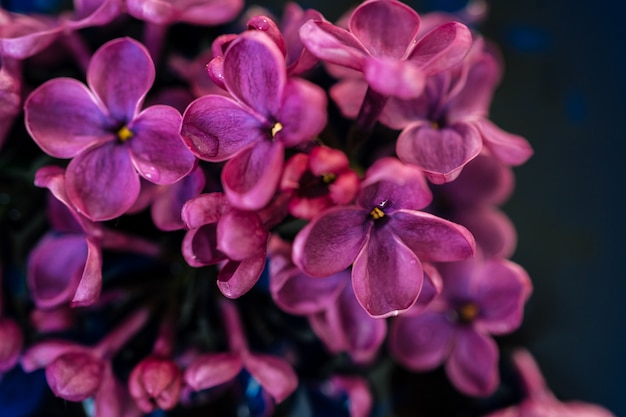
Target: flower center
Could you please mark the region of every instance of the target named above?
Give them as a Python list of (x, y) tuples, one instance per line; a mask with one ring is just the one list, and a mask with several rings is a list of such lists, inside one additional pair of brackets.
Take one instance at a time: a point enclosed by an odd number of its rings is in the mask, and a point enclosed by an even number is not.
[(324, 184), (330, 184), (334, 182), (336, 178), (336, 175), (332, 173), (323, 173), (321, 177)]
[(118, 130), (117, 135), (118, 139), (123, 142), (124, 142), (133, 137), (134, 135), (132, 131), (125, 125)]
[(463, 323), (471, 323), (478, 316), (479, 312), (479, 308), (475, 303), (471, 302), (467, 302), (460, 307), (457, 311), (459, 321)]
[(277, 122), (272, 126), (271, 130), (271, 134), (272, 138), (275, 138), (278, 133), (283, 129), (283, 125), (279, 122)]
[(375, 219), (373, 220), (378, 220), (384, 217), (385, 215), (385, 213), (378, 207), (374, 207), (370, 213), (370, 215)]

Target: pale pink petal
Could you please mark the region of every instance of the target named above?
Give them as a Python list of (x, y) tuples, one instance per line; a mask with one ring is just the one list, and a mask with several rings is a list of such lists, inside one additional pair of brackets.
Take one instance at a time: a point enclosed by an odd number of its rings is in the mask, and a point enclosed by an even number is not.
[(276, 403), (281, 403), (294, 392), (298, 384), (297, 376), (290, 364), (283, 360), (274, 356), (257, 354), (246, 354), (244, 357), (244, 364), (247, 370), (272, 397)]
[(239, 354), (227, 353), (216, 353), (214, 354), (205, 354), (198, 357), (186, 368), (184, 375), (184, 380), (193, 390), (198, 391), (205, 389), (214, 387), (234, 379), (243, 367), (243, 362)]

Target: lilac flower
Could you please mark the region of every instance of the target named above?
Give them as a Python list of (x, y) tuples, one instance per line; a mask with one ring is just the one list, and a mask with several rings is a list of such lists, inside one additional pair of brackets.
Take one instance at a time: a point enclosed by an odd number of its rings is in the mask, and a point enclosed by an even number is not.
[(27, 283), (34, 301), (39, 308), (50, 309), (70, 301), (73, 306), (84, 306), (93, 304), (99, 297), (102, 286), (102, 248), (131, 251), (155, 256), (159, 251), (158, 247), (142, 239), (126, 235), (117, 231), (109, 230), (87, 219), (76, 211), (69, 199), (66, 190), (65, 172), (62, 168), (51, 166), (42, 168), (36, 173), (35, 184), (41, 187), (46, 187), (52, 192), (49, 201), (50, 221), (56, 232), (45, 235), (31, 252), (28, 261)]
[(291, 157), (285, 165), (280, 187), (281, 191), (291, 191), (289, 206), (290, 214), (297, 218), (310, 219), (323, 210), (334, 205), (345, 205), (351, 203), (357, 193), (359, 181), (357, 174), (349, 168), (349, 161), (342, 151), (320, 146), (311, 150), (310, 154), (299, 153)]
[(182, 253), (189, 265), (197, 267), (207, 265), (214, 265), (225, 261), (218, 275), (218, 286), (224, 295), (230, 298), (237, 298), (252, 288), (259, 278), (265, 266), (268, 234), (262, 220), (256, 212), (241, 210), (231, 207), (223, 193), (212, 193), (201, 195), (187, 202), (182, 208), (182, 218), (189, 230), (185, 235), (182, 245)]
[(484, 47), (484, 42), (479, 38), (474, 43), (471, 51), (455, 70), (440, 74), (429, 79), (423, 95), (417, 99), (408, 100), (390, 99), (381, 115), (381, 122), (391, 127), (402, 130), (396, 145), (396, 153), (403, 162), (414, 164), (423, 169), (430, 180), (435, 183), (443, 183), (455, 179), (466, 164), (477, 156), (484, 147), (497, 158), (507, 164), (518, 165), (526, 161), (533, 154), (530, 146), (523, 138), (502, 131), (487, 119), (490, 104), (493, 92), (501, 76), (501, 68), (493, 54)]
[(145, 413), (151, 412), (158, 408), (165, 410), (173, 409), (178, 402), (182, 387), (182, 373), (178, 366), (171, 359), (153, 355), (146, 358), (136, 365), (129, 378), (129, 392), (141, 410)]
[(536, 363), (530, 353), (523, 348), (513, 353), (513, 360), (518, 370), (525, 393), (525, 397), (520, 404), (492, 413), (484, 417), (551, 417), (555, 416), (564, 417), (614, 417), (614, 414), (602, 407), (596, 405), (576, 401), (560, 402), (553, 394), (547, 386)]
[(96, 346), (88, 347), (71, 342), (53, 339), (40, 342), (29, 348), (22, 356), (21, 363), (24, 370), (28, 372), (45, 367), (48, 384), (55, 395), (69, 401), (81, 401), (92, 396), (99, 396), (110, 397), (112, 393), (102, 392), (113, 388), (112, 380), (113, 376), (110, 370), (110, 361), (112, 357), (145, 323), (148, 318), (147, 310), (138, 310), (100, 341)]
[(445, 362), (445, 369), (452, 383), (463, 393), (475, 396), (485, 396), (493, 392), (499, 383), (498, 364), (498, 349), (490, 334), (499, 335), (511, 332), (521, 324), (523, 313), (523, 306), (531, 291), (531, 283), (525, 271), (516, 264), (506, 260), (491, 259), (486, 261), (471, 260), (439, 266), (444, 282), (443, 291), (440, 297), (433, 302), (428, 309), (420, 314), (404, 314), (394, 320), (390, 333), (390, 352), (401, 364), (412, 370), (421, 371), (433, 369)]
[(356, 199), (356, 205), (330, 208), (314, 218), (295, 238), (293, 250), (293, 261), (307, 274), (318, 277), (324, 277), (341, 271), (352, 265), (352, 283), (356, 297), (365, 310), (374, 317), (386, 317), (408, 309), (417, 301), (423, 282), (423, 270), (420, 261), (451, 261), (464, 259), (473, 254), (474, 240), (470, 233), (463, 227), (418, 210), (430, 203), (432, 197), (420, 169), (403, 164), (392, 158), (383, 158), (369, 168)]
[(34, 141), (49, 155), (59, 158), (73, 158), (67, 167), (66, 184), (68, 197), (80, 213), (92, 220), (106, 220), (120, 216), (133, 205), (139, 193), (140, 185), (139, 176), (157, 184), (172, 184), (187, 175), (195, 166), (195, 159), (184, 146), (178, 133), (181, 117), (174, 108), (161, 105), (149, 107), (139, 113), (143, 99), (154, 79), (154, 68), (148, 53), (142, 45), (128, 37), (111, 41), (101, 47), (93, 56), (87, 73), (88, 87), (73, 79), (59, 78), (48, 81), (31, 93), (25, 104), (26, 126)]
[(275, 193), (282, 173), (284, 149), (311, 140), (319, 133), (326, 123), (326, 100), (323, 90), (301, 79), (287, 78), (284, 58), (276, 45), (265, 33), (249, 31), (238, 36), (228, 47), (223, 58), (224, 84), (234, 99), (216, 95), (210, 95), (199, 98), (190, 105), (184, 114), (181, 132), (185, 142), (195, 155), (202, 159), (213, 162), (228, 160), (222, 171), (222, 181), (226, 195), (233, 205), (243, 209), (254, 210), (264, 207)]
[(358, 376), (334, 375), (330, 379), (327, 388), (331, 393), (339, 391), (343, 391), (347, 394), (349, 403), (348, 406), (350, 417), (366, 417), (370, 415), (373, 404), (373, 399), (366, 380)]
[(245, 368), (272, 398), (277, 403), (284, 401), (297, 387), (297, 377), (289, 363), (282, 359), (266, 354), (253, 353), (249, 349), (238, 313), (234, 303), (222, 299), (220, 303), (220, 308), (228, 336), (230, 352), (226, 353), (210, 353), (198, 356), (186, 369), (184, 375), (185, 382), (196, 391), (218, 386), (231, 380)]
[(0, 55), (18, 59), (25, 59), (43, 50), (63, 35), (70, 36), (71, 32), (88, 27), (106, 25), (121, 13), (123, 6), (122, 0), (74, 0), (74, 11), (70, 14), (63, 14), (56, 18), (45, 16), (31, 16), (9, 13), (0, 9)]
[(350, 18), (348, 31), (323, 20), (312, 20), (303, 25), (300, 31), (301, 41), (312, 54), (329, 63), (340, 65), (362, 72), (369, 86), (379, 94), (404, 98), (411, 98), (420, 96), (427, 76), (446, 70), (463, 58), (471, 45), (471, 34), (468, 28), (458, 22), (451, 22), (440, 26), (421, 38), (417, 39), (420, 22), (418, 14), (405, 4), (394, 0), (373, 0), (365, 2), (355, 9)]

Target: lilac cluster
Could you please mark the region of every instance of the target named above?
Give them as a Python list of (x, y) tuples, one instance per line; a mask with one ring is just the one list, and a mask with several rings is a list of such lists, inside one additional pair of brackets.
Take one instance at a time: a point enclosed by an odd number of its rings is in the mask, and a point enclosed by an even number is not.
[[(452, 385), (465, 396), (492, 396), (500, 384), (500, 350), (494, 337), (511, 333), (520, 326), (532, 286), (525, 269), (510, 260), (516, 245), (516, 231), (500, 207), (514, 191), (513, 167), (524, 163), (533, 153), (525, 138), (503, 131), (489, 119), (490, 102), (503, 74), (497, 49), (467, 26), (483, 16), (475, 4), (455, 16), (437, 13), (422, 16), (397, 0), (367, 0), (333, 24), (318, 12), (288, 3), (280, 20), (257, 8), (244, 12), (241, 0), (75, 0), (75, 10), (54, 16), (30, 16), (0, 10), (0, 143), (5, 153), (24, 129), (39, 149), (34, 159), (34, 185), (47, 190), (46, 230), (39, 230), (23, 264), (28, 307), (0, 310), (0, 373), (20, 365), (26, 373), (43, 368), (51, 391), (64, 400), (85, 403), (88, 414), (98, 417), (133, 417), (159, 409), (172, 411), (209, 404), (256, 384), (266, 407), (257, 415), (270, 415), (282, 404), (297, 415), (294, 391), (313, 385), (330, 398), (343, 398), (351, 417), (372, 416), (374, 399), (367, 373), (384, 358), (413, 372), (443, 368)], [(259, 343), (258, 327), (268, 326), (247, 307), (254, 293), (265, 295), (274, 313), (298, 322), (331, 359), (342, 358), (349, 366), (326, 366), (325, 372), (302, 378), (307, 359), (287, 332), (280, 343)], [(495, 412), (492, 416), (612, 415), (596, 406), (561, 404), (550, 394), (527, 352), (514, 354), (528, 397), (520, 404)], [(216, 25), (224, 30), (193, 52), (179, 50), (169, 34), (181, 27), (203, 28)], [(118, 317), (95, 338), (76, 336), (77, 329), (111, 310)], [(73, 68), (69, 76), (47, 76), (35, 83), (23, 75), (34, 67)], [(151, 264), (150, 272), (132, 270), (129, 259)], [(17, 325), (12, 312), (27, 309), (30, 318)], [(130, 27), (143, 29), (141, 42), (124, 31)]]

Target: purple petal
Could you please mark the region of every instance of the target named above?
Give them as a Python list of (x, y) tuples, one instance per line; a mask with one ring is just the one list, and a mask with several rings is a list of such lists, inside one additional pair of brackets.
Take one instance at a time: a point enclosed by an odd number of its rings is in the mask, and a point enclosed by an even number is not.
[(138, 19), (161, 25), (166, 25), (174, 22), (178, 14), (174, 3), (166, 1), (152, 0), (126, 0), (128, 13), (132, 16)]
[(329, 209), (306, 225), (295, 238), (293, 246), (293, 260), (296, 265), (309, 275), (316, 277), (324, 277), (340, 272), (352, 264), (368, 239), (370, 224), (367, 220), (368, 213), (355, 207), (337, 207)]
[(10, 370), (17, 364), (21, 354), (23, 346), (23, 335), (20, 326), (13, 320), (6, 317), (0, 317), (0, 374)]
[(102, 101), (108, 110), (112, 118), (119, 123), (129, 123), (138, 111), (146, 94), (151, 87), (155, 77), (155, 69), (149, 54), (145, 47), (131, 38), (120, 38), (108, 42), (102, 46), (94, 53), (87, 72), (87, 80), (90, 87)]
[(193, 390), (198, 391), (205, 389), (214, 387), (234, 379), (244, 366), (240, 355), (231, 353), (218, 353), (216, 354), (208, 354), (202, 355), (195, 359), (186, 369), (184, 375), (184, 380)]
[(459, 175), (462, 167), (478, 155), (482, 148), (482, 142), (478, 130), (470, 124), (458, 124), (442, 128), (433, 128), (425, 124), (421, 123), (413, 125), (402, 131), (396, 144), (396, 153), (401, 160), (407, 163), (416, 165), (424, 170), (431, 181), (438, 184), (451, 181)]
[(486, 396), (492, 394), (499, 384), (498, 363), (499, 355), (496, 343), (489, 337), (478, 333), (470, 328), (457, 329), (454, 346), (445, 368), (450, 379), (457, 389), (468, 395), (477, 396)]
[(347, 67), (358, 71), (362, 71), (363, 61), (368, 53), (362, 44), (349, 32), (328, 22), (320, 20), (310, 20), (301, 27), (299, 32), (301, 41), (308, 50), (316, 57), (327, 62)]
[(91, 305), (99, 299), (102, 286), (102, 255), (100, 245), (96, 242), (94, 238), (86, 238), (88, 249), (87, 257), (82, 276), (74, 293), (71, 303), (72, 307), (85, 306)]
[(338, 299), (333, 302), (324, 314), (318, 314), (310, 317), (312, 326), (317, 335), (321, 338), (331, 351), (337, 352), (346, 351), (356, 363), (363, 364), (371, 363), (375, 358), (386, 336), (387, 330), (386, 321), (381, 318), (371, 317), (362, 307), (357, 299), (351, 285), (345, 286)]
[(134, 203), (139, 195), (140, 187), (139, 178), (131, 162), (126, 146), (114, 142), (110, 142), (100, 146), (92, 148), (76, 156), (67, 167), (66, 176), (66, 189), (68, 196), (76, 208), (78, 212), (95, 221), (109, 220), (125, 213)]
[(47, 47), (59, 37), (63, 30), (63, 27), (57, 19), (53, 19), (41, 17), (33, 17), (20, 14), (15, 15), (9, 15), (10, 21), (3, 24), (0, 28), (0, 55), (21, 60), (33, 56)]
[(22, 106), (22, 86), (21, 63), (5, 57), (6, 58), (0, 59), (0, 148), (2, 147), (8, 133), (11, 128), (16, 117), (20, 113)]
[(74, 0), (75, 10), (75, 20), (68, 22), (68, 26), (74, 29), (79, 29), (94, 26), (104, 25), (110, 22), (121, 14), (124, 9), (123, 1), (119, 0)]
[(315, 278), (302, 273), (293, 262), (291, 258), (292, 246), (275, 235), (270, 238), (268, 247), (269, 255), (269, 287), (272, 298), (279, 307), (290, 314), (303, 315), (312, 314), (324, 309), (336, 300), (345, 285), (350, 282), (350, 272), (345, 270), (324, 279)]
[(213, 162), (217, 162), (227, 160), (235, 154), (267, 134), (260, 120), (239, 104), (229, 98), (217, 95), (209, 95), (200, 98), (191, 103), (184, 114), (181, 129), (181, 134), (186, 145), (198, 158)]
[(385, 228), (375, 226), (368, 242), (354, 262), (352, 273), (352, 281), (355, 295), (361, 305), (373, 317), (388, 317), (408, 309), (416, 302), (423, 283), (423, 271), (419, 260), (414, 253)]
[(361, 190), (357, 197), (358, 204), (366, 210), (371, 210), (375, 207), (381, 208), (387, 213), (402, 209), (417, 210), (426, 207), (432, 200), (432, 194), (421, 171), (417, 168), (403, 163), (394, 158), (386, 157), (378, 160), (367, 170), (365, 178), (361, 185)]
[(389, 222), (389, 226), (393, 231), (418, 257), (421, 261), (446, 262), (465, 259), (473, 255), (475, 250), (475, 244), (473, 236), (462, 226), (426, 213), (407, 210), (401, 210), (393, 214), (393, 218)]
[(232, 95), (258, 113), (263, 117), (277, 114), (286, 81), (285, 59), (278, 47), (268, 36), (263, 33), (255, 31), (249, 31), (242, 34), (230, 44), (224, 55), (224, 81), (227, 88)]
[(217, 249), (217, 226), (215, 222), (210, 224), (203, 225), (198, 228), (188, 231), (183, 239), (181, 251), (185, 259), (190, 266), (197, 267), (216, 264), (226, 259), (226, 256)]
[(329, 93), (330, 96), (340, 109), (345, 118), (356, 119), (367, 92), (368, 84), (361, 78), (357, 79), (347, 78), (342, 80), (341, 80), (330, 88)]
[(533, 155), (533, 150), (529, 143), (523, 137), (509, 133), (501, 129), (488, 120), (482, 120), (476, 124), (481, 134), (484, 145), (497, 159), (506, 164), (516, 166), (524, 163)]
[(492, 206), (476, 206), (465, 208), (461, 210), (457, 210), (451, 218), (454, 221), (465, 226), (472, 234), (475, 238), (477, 245), (486, 258), (494, 257), (507, 258), (513, 254), (517, 243), (517, 233), (515, 227), (509, 218), (501, 211), (497, 208)]
[(425, 371), (434, 369), (443, 363), (451, 351), (454, 334), (454, 329), (449, 321), (440, 313), (427, 311), (417, 316), (407, 315), (401, 315), (392, 321), (389, 340), (389, 346), (392, 356), (403, 365), (412, 370), (419, 371)]
[(349, 30), (365, 47), (373, 57), (388, 57), (398, 59), (402, 58), (417, 35), (420, 24), (420, 19), (417, 13), (407, 5), (394, 1), (375, 0), (364, 3), (355, 9), (349, 21)]
[(281, 33), (280, 29), (274, 21), (270, 17), (262, 15), (256, 15), (247, 21), (246, 25), (249, 30), (256, 30), (264, 33), (270, 37), (275, 44), (276, 44), (283, 55), (286, 55), (286, 48), (285, 41)]
[(216, 223), (223, 214), (230, 210), (230, 206), (224, 194), (215, 192), (214, 193), (202, 194), (190, 200), (183, 206), (181, 215), (184, 222), (189, 229), (194, 229), (210, 223)]
[(322, 130), (326, 124), (327, 120), (326, 108), (327, 104), (326, 96), (323, 90), (317, 86), (301, 79), (291, 78), (285, 85), (280, 111), (276, 116), (278, 120), (282, 122), (283, 129), (275, 136), (288, 147), (294, 146), (308, 140), (313, 140)]
[(151, 207), (151, 214), (154, 224), (159, 230), (168, 231), (183, 229), (186, 226), (182, 219), (181, 212), (183, 207), (186, 202), (199, 195), (204, 188), (206, 180), (202, 169), (197, 166), (189, 175), (178, 182), (165, 187), (160, 190), (154, 200)]
[(369, 86), (377, 92), (386, 96), (397, 97), (401, 99), (410, 99), (420, 96), (424, 88), (426, 80), (425, 76), (422, 70), (410, 61), (403, 61), (380, 58), (367, 58), (365, 64), (363, 72)]
[(219, 272), (217, 285), (223, 295), (229, 298), (237, 298), (248, 292), (256, 283), (260, 277), (264, 269), (266, 261), (266, 252), (262, 251), (254, 255), (239, 262), (234, 261), (230, 261), (225, 264)]
[(258, 210), (268, 204), (278, 187), (282, 170), (284, 155), (284, 147), (280, 141), (261, 140), (252, 146), (239, 153), (226, 163), (222, 171), (222, 183), (228, 199), (233, 206), (246, 210)]
[(127, 127), (135, 134), (127, 142), (129, 146), (132, 162), (140, 175), (149, 181), (158, 184), (172, 184), (185, 176), (194, 168), (196, 160), (192, 153), (188, 150), (179, 134), (181, 119), (181, 115), (172, 107), (161, 105), (157, 105), (148, 108), (141, 112)]
[(91, 271), (86, 271), (86, 264), (91, 248), (92, 260), (94, 248), (90, 246), (84, 236), (76, 235), (67, 235), (57, 237), (47, 236), (34, 249), (29, 257), (27, 282), (34, 302), (40, 308), (51, 308), (70, 301), (74, 295), (83, 274)]
[(238, 210), (231, 210), (220, 218), (217, 225), (218, 249), (232, 260), (241, 261), (251, 256), (255, 255), (260, 251), (264, 251), (266, 247), (269, 234), (264, 227), (260, 218), (255, 212), (246, 212)]
[(373, 399), (367, 382), (363, 377), (355, 376), (350, 376), (336, 375), (331, 378), (332, 384), (339, 386), (341, 390), (347, 394), (349, 402), (348, 406), (350, 413), (350, 417), (366, 417), (370, 415), (373, 404)]
[(56, 360), (59, 357), (67, 353), (74, 352), (89, 352), (88, 348), (66, 340), (49, 339), (42, 342), (37, 343), (32, 346), (22, 354), (21, 361), (22, 368), (27, 372), (31, 372), (38, 369), (46, 367)]
[(523, 318), (523, 307), (532, 290), (532, 284), (525, 270), (517, 264), (507, 260), (492, 260), (487, 261), (474, 271), (472, 282), (472, 292), (479, 307), (480, 312), (476, 322), (477, 326), (492, 334), (504, 334), (509, 333), (518, 328)]
[(69, 352), (60, 356), (46, 368), (46, 377), (49, 387), (55, 395), (69, 401), (81, 401), (94, 395), (100, 386), (105, 366), (103, 361), (85, 352)]
[(197, 0), (186, 0), (177, 2), (180, 4), (178, 7), (180, 11), (178, 21), (192, 24), (206, 26), (213, 26), (227, 23), (235, 19), (244, 6), (244, 0), (214, 0), (197, 2)]
[(269, 355), (251, 354), (247, 354), (244, 359), (244, 363), (247, 370), (272, 397), (276, 403), (281, 403), (294, 392), (298, 384), (297, 376), (290, 364), (279, 358)]
[(460, 62), (470, 49), (472, 42), (472, 36), (470, 30), (463, 24), (456, 22), (448, 22), (432, 30), (418, 41), (411, 53), (408, 59), (420, 66), (426, 75), (433, 75), (449, 69), (456, 64)]
[(24, 105), (26, 127), (33, 140), (49, 155), (59, 158), (68, 158), (73, 157), (91, 146), (115, 139), (114, 135), (110, 129), (111, 121), (97, 102), (97, 100), (85, 85), (73, 79), (65, 78), (56, 78), (45, 83), (31, 93)]

